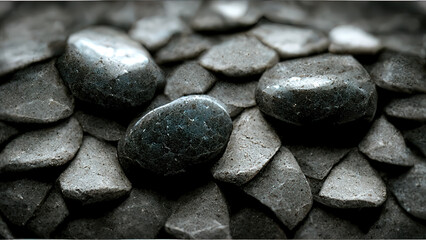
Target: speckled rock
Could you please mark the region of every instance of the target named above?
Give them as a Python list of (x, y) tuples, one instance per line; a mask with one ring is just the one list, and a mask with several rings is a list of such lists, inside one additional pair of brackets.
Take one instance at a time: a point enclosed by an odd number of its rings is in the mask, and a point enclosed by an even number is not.
[(4, 239), (11, 239), (15, 238), (12, 233), (7, 224), (3, 219), (1, 215), (0, 217), (0, 237), (2, 237)]
[(260, 110), (266, 114), (283, 121), (298, 125), (321, 124), (342, 124), (354, 121), (359, 119), (372, 120), (376, 110), (377, 100), (377, 95), (374, 84), (366, 71), (352, 56), (344, 55), (323, 54), (318, 56), (292, 60), (280, 63), (265, 72), (260, 79), (256, 92), (256, 101)]
[(232, 121), (225, 109), (217, 100), (207, 96), (189, 96), (180, 98), (170, 103), (155, 109), (143, 116), (133, 124), (129, 126), (125, 136), (119, 143), (119, 149), (120, 163), (125, 167), (131, 166), (140, 167), (160, 175), (174, 175), (188, 171), (196, 166), (206, 164), (216, 160), (225, 148), (232, 131)]
[(74, 105), (74, 100), (69, 91), (63, 83), (54, 65), (54, 61), (33, 65), (16, 73), (7, 81), (0, 85), (0, 119), (8, 121), (31, 123), (48, 123), (57, 121), (68, 117), (73, 113)]
[(392, 100), (385, 108), (385, 113), (389, 116), (400, 118), (413, 120), (426, 122), (426, 94), (419, 94), (410, 97)]
[(1, 122), (0, 123), (0, 145), (2, 144), (15, 135), (18, 134), (18, 130), (13, 127), (8, 125), (8, 124)]
[(350, 208), (377, 207), (384, 203), (387, 197), (385, 184), (375, 170), (371, 167), (366, 159), (356, 150), (349, 153), (330, 173), (326, 179), (319, 194), (320, 200), (325, 205), (338, 208)]
[(422, 152), (425, 157), (426, 155), (426, 124), (414, 129), (408, 130), (403, 133), (404, 138), (408, 141), (414, 145)]
[(86, 204), (116, 199), (130, 192), (131, 188), (131, 184), (124, 174), (117, 160), (117, 155), (115, 147), (89, 136), (85, 136), (80, 150), (77, 154), (75, 158), (64, 172), (60, 176), (58, 181), (62, 192), (66, 198), (74, 199)]
[(70, 161), (78, 151), (82, 142), (83, 134), (82, 130), (77, 120), (71, 118), (55, 126), (48, 128), (25, 133), (12, 140), (3, 150), (0, 154), (0, 172), (16, 172), (48, 167), (55, 167), (63, 165)]
[(224, 154), (214, 166), (211, 170), (214, 178), (220, 181), (232, 183), (237, 185), (241, 185), (246, 183), (256, 176), (259, 172), (272, 158), (281, 146), (281, 142), (274, 130), (263, 117), (258, 108), (252, 108), (244, 111), (238, 119), (234, 121), (232, 134)]
[(82, 127), (83, 131), (88, 133), (102, 140), (111, 141), (118, 141), (125, 134), (126, 128), (115, 121), (89, 114), (89, 113), (79, 111), (74, 114), (74, 116), (79, 122)]
[(370, 34), (366, 32), (362, 29), (355, 26), (349, 25), (341, 25), (334, 28), (330, 31), (329, 36), (331, 43), (329, 47), (329, 51), (333, 53), (354, 54), (376, 54), (382, 47), (379, 39)]
[(193, 239), (231, 239), (230, 233), (228, 208), (225, 199), (218, 186), (213, 182), (210, 183), (182, 196), (178, 201), (179, 206), (177, 208), (166, 222), (165, 229), (168, 233), (178, 238)]
[(164, 77), (161, 70), (155, 63), (147, 51), (136, 42), (132, 40), (125, 34), (119, 31), (106, 27), (93, 27), (82, 30), (71, 35), (68, 40), (66, 51), (58, 60), (57, 65), (59, 71), (62, 77), (69, 87), (74, 96), (84, 101), (96, 104), (106, 108), (126, 108), (139, 106), (153, 98), (156, 88), (157, 83)]
[(306, 56), (321, 52), (326, 51), (329, 44), (327, 37), (320, 31), (286, 25), (276, 24), (264, 24), (250, 31), (250, 34), (255, 36), (266, 45), (272, 48), (279, 53), (280, 57), (284, 59), (287, 58), (292, 58)]
[(313, 203), (313, 199), (309, 185), (296, 160), (289, 150), (282, 146), (279, 151), (265, 168), (251, 181), (242, 188), (248, 194), (259, 200), (263, 204), (269, 207), (276, 215), (289, 229), (293, 229), (307, 215), (311, 208)]
[(200, 59), (200, 64), (207, 69), (232, 77), (244, 77), (246, 76), (260, 74), (277, 63), (278, 59), (277, 53), (271, 49), (265, 46), (254, 37), (240, 36), (224, 42), (209, 49)]

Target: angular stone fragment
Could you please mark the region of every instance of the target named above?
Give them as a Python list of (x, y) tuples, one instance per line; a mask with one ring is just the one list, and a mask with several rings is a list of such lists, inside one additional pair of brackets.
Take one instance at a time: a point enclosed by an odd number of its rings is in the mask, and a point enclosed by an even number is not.
[(330, 54), (326, 54), (317, 56), (281, 62), (263, 74), (259, 82), (256, 92), (256, 101), (261, 111), (277, 119), (297, 125), (322, 124), (341, 124), (351, 122), (360, 119), (371, 120), (376, 110), (377, 100), (376, 89), (367, 72), (352, 56), (346, 55), (341, 56)]
[(217, 45), (208, 50), (200, 59), (200, 64), (207, 69), (232, 77), (244, 77), (246, 76), (260, 74), (277, 63), (278, 59), (277, 53), (271, 49), (265, 46), (255, 38), (253, 37), (240, 36)]
[(216, 160), (225, 148), (232, 131), (232, 121), (225, 109), (219, 102), (212, 98), (207, 96), (189, 96), (180, 98), (170, 103), (149, 112), (131, 125), (129, 127), (124, 138), (119, 143), (119, 149), (120, 163), (126, 168), (131, 166), (140, 167), (160, 175), (174, 175), (188, 171), (196, 166), (206, 164)]
[(125, 175), (120, 166), (117, 159), (117, 155), (115, 147), (89, 136), (83, 138), (83, 143), (80, 150), (77, 154), (75, 158), (59, 178), (59, 183), (61, 190), (65, 197), (80, 201), (84, 204), (88, 204), (103, 201), (116, 199), (128, 193), (131, 189), (131, 184)]
[(359, 28), (355, 26), (351, 25), (341, 25), (334, 28), (330, 31), (329, 36), (331, 43), (329, 47), (329, 51), (333, 53), (354, 54), (376, 54), (382, 47), (379, 39)]
[(395, 165), (406, 166), (414, 166), (414, 159), (412, 152), (408, 149), (406, 145), (403, 137), (399, 130), (394, 127), (391, 123), (387, 121), (386, 117), (382, 116), (374, 122), (369, 131), (359, 145), (359, 150), (368, 156), (369, 158), (377, 161)]
[(272, 48), (279, 53), (280, 57), (284, 59), (287, 58), (292, 58), (306, 56), (316, 53), (322, 52), (326, 50), (329, 44), (327, 37), (322, 32), (315, 30), (284, 25), (278, 24), (264, 24), (250, 31), (250, 34), (255, 36), (266, 45)]
[(426, 122), (426, 94), (419, 94), (407, 98), (395, 99), (388, 104), (385, 108), (385, 111), (388, 116), (413, 120)]
[(289, 229), (293, 229), (307, 215), (311, 208), (313, 203), (313, 199), (309, 185), (296, 160), (289, 150), (282, 146), (279, 151), (261, 173), (260, 173), (251, 181), (243, 187), (243, 190), (250, 195), (257, 199), (263, 204), (269, 207), (276, 215)]
[(118, 141), (125, 134), (126, 128), (118, 123), (114, 121), (105, 118), (101, 118), (97, 116), (86, 113), (87, 112), (78, 111), (74, 115), (81, 125), (83, 130), (84, 131), (100, 139), (108, 141)]
[(7, 141), (9, 139), (13, 136), (17, 134), (18, 134), (18, 130), (13, 127), (6, 124), (7, 123), (0, 122), (0, 145)]
[(0, 172), (8, 172), (23, 171), (48, 167), (54, 167), (63, 165), (72, 159), (79, 149), (82, 142), (83, 134), (82, 130), (77, 120), (73, 118), (71, 118), (55, 126), (48, 128), (25, 133), (12, 140), (3, 150), (0, 154)]
[(220, 181), (233, 183), (239, 185), (245, 184), (258, 174), (261, 169), (269, 162), (281, 146), (281, 142), (274, 130), (263, 117), (260, 111), (256, 108), (245, 110), (237, 120), (235, 120), (232, 133), (224, 154), (214, 166), (211, 170), (214, 178)]
[(321, 203), (331, 207), (342, 208), (351, 208), (374, 207), (380, 206), (386, 199), (386, 186), (376, 171), (371, 167), (366, 159), (357, 150), (353, 150), (335, 167), (334, 167), (326, 179), (319, 194)]
[(8, 226), (1, 216), (0, 217), (0, 237), (4, 239), (11, 239), (15, 238), (10, 230)]
[(74, 105), (74, 100), (69, 91), (63, 83), (54, 65), (54, 61), (33, 65), (16, 73), (7, 81), (0, 85), (0, 119), (8, 121), (31, 123), (48, 123), (57, 121), (68, 117), (73, 113)]
[(420, 127), (415, 129), (409, 130), (403, 133), (405, 139), (414, 145), (422, 152), (425, 157), (426, 155), (426, 124), (425, 124)]
[(91, 27), (72, 34), (68, 39), (66, 51), (59, 59), (57, 64), (59, 72), (64, 80), (70, 88), (74, 96), (84, 101), (96, 104), (106, 108), (126, 108), (139, 106), (153, 98), (156, 88), (157, 82), (161, 82), (164, 77), (161, 70), (155, 63), (148, 52), (135, 41), (131, 39), (125, 34), (119, 31), (106, 27)]
[(217, 185), (213, 182), (206, 185), (195, 190), (181, 197), (178, 201), (179, 206), (166, 222), (165, 229), (168, 233), (178, 238), (205, 239), (231, 239), (230, 233), (229, 222), (230, 222), (227, 205), (224, 197)]

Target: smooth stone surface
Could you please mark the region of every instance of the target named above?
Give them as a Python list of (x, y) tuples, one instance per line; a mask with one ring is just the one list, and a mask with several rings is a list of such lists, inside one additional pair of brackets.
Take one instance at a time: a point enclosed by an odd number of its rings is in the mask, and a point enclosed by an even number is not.
[(216, 164), (212, 167), (211, 171), (214, 178), (220, 181), (232, 183), (238, 185), (242, 185), (248, 182), (256, 176), (259, 172), (272, 158), (281, 146), (281, 142), (275, 131), (263, 117), (258, 108), (252, 108), (244, 111), (238, 119), (233, 122), (233, 130), (227, 147), (225, 152)]
[(157, 83), (164, 77), (162, 71), (155, 63), (148, 52), (138, 43), (130, 38), (122, 32), (106, 27), (91, 27), (72, 34), (68, 39), (66, 51), (58, 60), (57, 65), (59, 71), (62, 77), (69, 87), (74, 96), (84, 101), (96, 104), (106, 108), (126, 108), (139, 106), (153, 98), (156, 90)]
[(175, 100), (182, 96), (196, 94), (201, 94), (206, 92), (216, 81), (216, 77), (211, 73), (202, 67), (195, 61), (191, 61), (182, 64), (175, 69), (171, 74), (167, 81), (164, 91), (165, 95), (169, 97), (171, 100)]
[(227, 204), (225, 199), (218, 186), (213, 182), (210, 183), (182, 196), (178, 201), (179, 206), (177, 208), (166, 222), (165, 229), (168, 233), (178, 238), (191, 239), (231, 239), (229, 223), (230, 222)]
[(0, 218), (0, 237), (4, 239), (11, 239), (15, 238), (12, 233), (5, 221), (3, 219), (1, 215)]
[(69, 119), (55, 126), (44, 129), (28, 132), (21, 135), (11, 141), (3, 150), (0, 154), (0, 172), (15, 172), (50, 167), (55, 167), (63, 165), (72, 160), (79, 149), (83, 138), (83, 132), (77, 120), (73, 118)]
[(425, 157), (426, 155), (426, 124), (418, 128), (413, 129), (405, 131), (403, 134), (404, 138), (408, 141), (414, 145), (422, 152)]
[(74, 100), (69, 91), (63, 83), (54, 65), (54, 60), (47, 63), (36, 64), (29, 67), (16, 73), (7, 81), (3, 82), (0, 86), (0, 120), (29, 123), (48, 123), (57, 121), (68, 117), (73, 113), (74, 105)]
[(2, 144), (12, 137), (18, 134), (19, 133), (18, 130), (13, 127), (8, 125), (8, 124), (1, 122), (0, 123), (0, 145)]
[(74, 116), (79, 122), (84, 132), (86, 132), (97, 138), (108, 141), (116, 141), (120, 140), (123, 135), (125, 134), (126, 128), (115, 121), (89, 114), (90, 113), (79, 111), (74, 114)]
[(264, 169), (251, 181), (242, 188), (248, 194), (259, 200), (263, 204), (269, 207), (284, 224), (291, 230), (309, 213), (313, 203), (313, 199), (309, 185), (296, 160), (289, 150), (282, 146), (278, 152)]
[(420, 94), (409, 97), (397, 99), (392, 100), (385, 108), (385, 113), (389, 116), (400, 118), (413, 120), (426, 122), (426, 94)]
[(334, 167), (326, 179), (319, 194), (320, 199), (322, 203), (330, 207), (343, 208), (377, 207), (384, 203), (387, 197), (385, 184), (375, 170), (371, 167), (366, 159), (356, 150), (349, 153), (338, 165)]
[(329, 43), (327, 37), (320, 31), (286, 25), (276, 24), (264, 24), (251, 30), (249, 33), (255, 36), (266, 45), (277, 51), (282, 59), (306, 56), (325, 51), (327, 50)]
[(303, 58), (282, 62), (265, 72), (260, 79), (256, 92), (256, 101), (260, 110), (266, 114), (285, 122), (298, 125), (323, 124), (327, 125), (342, 124), (361, 119), (371, 121), (376, 110), (377, 102), (377, 93), (374, 85), (365, 69), (352, 56), (344, 55), (323, 54), (318, 56)]
[(366, 135), (359, 145), (359, 150), (365, 154), (371, 159), (377, 161), (386, 163), (394, 165), (407, 166), (414, 166), (414, 159), (412, 152), (406, 147), (404, 139), (402, 133), (397, 129), (383, 116), (375, 121)]
[(0, 210), (4, 217), (8, 219), (12, 223), (16, 225), (23, 226), (33, 215), (36, 210), (41, 204), (50, 189), (52, 185), (49, 183), (31, 179), (19, 179), (21, 180), (5, 181), (1, 181), (0, 186)]
[(330, 31), (329, 36), (331, 43), (329, 47), (329, 51), (333, 53), (348, 54), (376, 54), (382, 47), (379, 39), (361, 29), (361, 28), (351, 25), (341, 25), (334, 28)]
[(131, 188), (131, 184), (122, 170), (117, 159), (117, 155), (115, 147), (89, 136), (85, 136), (80, 150), (77, 154), (75, 158), (64, 172), (60, 176), (58, 181), (63, 195), (68, 198), (77, 200), (85, 204), (87, 204), (116, 199), (130, 192)]
[(278, 56), (276, 52), (264, 45), (254, 37), (239, 36), (235, 38), (214, 46), (205, 53), (200, 59), (200, 64), (204, 67), (215, 72), (218, 72), (230, 77), (243, 77), (253, 75), (260, 74), (268, 68), (274, 66), (278, 61)]
[(155, 109), (143, 116), (133, 124), (129, 126), (125, 136), (119, 143), (119, 151), (120, 163), (124, 166), (128, 167), (132, 166), (136, 167), (140, 167), (160, 175), (174, 175), (186, 172), (197, 166), (210, 163), (216, 160), (226, 147), (232, 131), (232, 121), (225, 109), (218, 101), (213, 98), (206, 96), (190, 96), (180, 98), (170, 103)]

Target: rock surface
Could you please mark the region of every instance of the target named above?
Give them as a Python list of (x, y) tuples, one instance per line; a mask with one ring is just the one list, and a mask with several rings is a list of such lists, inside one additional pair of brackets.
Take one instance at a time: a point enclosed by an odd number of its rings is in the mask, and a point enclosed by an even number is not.
[(13, 127), (8, 125), (8, 124), (1, 122), (0, 123), (0, 145), (2, 144), (15, 135), (18, 134), (18, 130)]
[(395, 99), (388, 104), (385, 108), (385, 113), (389, 116), (400, 118), (413, 120), (426, 122), (426, 94), (419, 94), (415, 95), (405, 98)]
[(102, 140), (111, 141), (116, 141), (120, 140), (122, 136), (124, 136), (126, 129), (125, 127), (115, 121), (89, 114), (89, 113), (79, 111), (74, 114), (74, 116), (79, 122), (84, 132), (86, 132)]
[(349, 25), (342, 25), (334, 28), (330, 31), (329, 36), (331, 43), (329, 47), (329, 51), (333, 53), (352, 54), (376, 54), (382, 47), (379, 39), (359, 28), (355, 26)]
[(426, 155), (426, 125), (422, 125), (422, 126), (417, 128), (406, 131), (403, 134), (405, 139), (414, 145), (422, 152), (425, 157)]

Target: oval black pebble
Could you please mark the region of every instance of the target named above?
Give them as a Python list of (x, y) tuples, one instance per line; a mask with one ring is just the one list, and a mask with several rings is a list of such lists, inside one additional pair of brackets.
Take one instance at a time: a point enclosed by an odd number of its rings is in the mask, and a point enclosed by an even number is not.
[(140, 166), (145, 169), (160, 175), (169, 176), (185, 172), (197, 165), (208, 163), (217, 159), (227, 145), (233, 127), (231, 118), (222, 105), (221, 105), (213, 98), (206, 96), (189, 96), (180, 98), (170, 103), (155, 109), (145, 115), (130, 125), (124, 137), (119, 143), (119, 159), (124, 168), (131, 166)]

